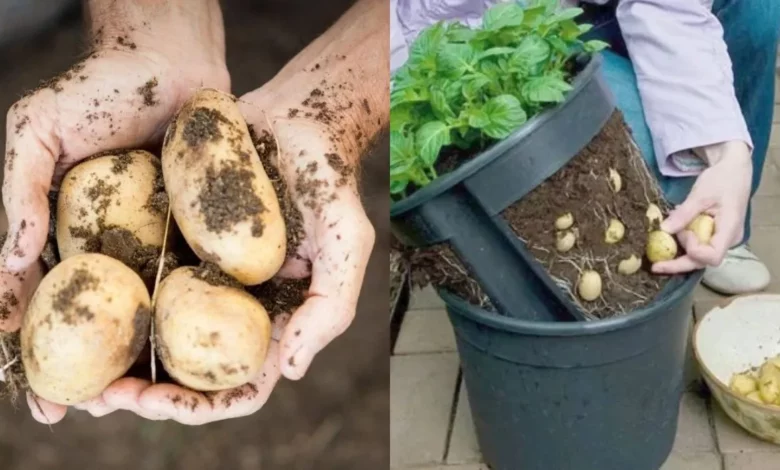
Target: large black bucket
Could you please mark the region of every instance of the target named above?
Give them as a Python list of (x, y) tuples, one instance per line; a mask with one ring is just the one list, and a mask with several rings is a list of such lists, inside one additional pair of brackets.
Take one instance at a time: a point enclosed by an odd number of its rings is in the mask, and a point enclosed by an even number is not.
[(445, 291), (441, 291), (454, 329), (478, 439), (485, 460), (493, 470), (658, 470), (670, 453), (676, 434), (679, 403), (684, 386), (683, 375), (694, 289), (702, 273), (694, 273), (676, 282), (670, 282), (652, 305), (623, 317), (591, 322), (539, 322), (519, 320), (480, 309)]

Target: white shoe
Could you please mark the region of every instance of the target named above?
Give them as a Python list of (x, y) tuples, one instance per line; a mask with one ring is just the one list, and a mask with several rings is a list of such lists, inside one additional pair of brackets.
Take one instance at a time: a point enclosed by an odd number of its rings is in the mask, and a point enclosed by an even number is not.
[(758, 292), (763, 290), (770, 284), (770, 274), (765, 264), (759, 260), (757, 256), (745, 245), (741, 245), (728, 251), (724, 260), (720, 266), (706, 268), (702, 283), (711, 290), (726, 295), (737, 295)]

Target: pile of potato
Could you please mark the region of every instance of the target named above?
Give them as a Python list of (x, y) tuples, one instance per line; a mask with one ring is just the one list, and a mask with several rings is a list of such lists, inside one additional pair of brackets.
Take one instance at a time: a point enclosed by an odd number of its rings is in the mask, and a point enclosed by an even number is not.
[[(648, 232), (645, 255), (650, 263), (672, 260), (677, 256), (678, 246), (674, 236), (659, 229), (663, 218), (663, 213), (657, 205), (650, 203), (646, 212)], [(556, 251), (562, 254), (568, 252), (575, 246), (578, 236), (578, 232), (573, 215), (569, 212), (559, 215), (554, 223), (556, 232)], [(580, 299), (589, 302), (597, 300), (601, 297), (603, 286), (601, 276), (595, 269), (582, 269), (577, 286), (577, 293)], [(693, 232), (701, 244), (707, 244), (711, 239), (715, 229), (714, 220), (710, 215), (700, 214), (689, 225), (687, 229)], [(604, 243), (611, 245), (619, 243), (624, 238), (626, 231), (625, 225), (617, 218), (610, 218), (604, 234)], [(620, 275), (629, 276), (635, 274), (642, 266), (641, 255), (632, 254), (626, 258), (620, 260), (617, 266), (617, 271)], [(609, 186), (613, 193), (618, 193), (622, 188), (622, 177), (615, 169), (610, 168), (607, 177)]]
[[(247, 293), (242, 287), (264, 283), (277, 273), (285, 258), (287, 233), (277, 197), (253, 145), (247, 126), (231, 95), (203, 88), (185, 104), (166, 132), (161, 159), (145, 151), (99, 156), (79, 164), (65, 176), (57, 201), (56, 236), (61, 262), (46, 274), (31, 300), (20, 331), (22, 358), (31, 390), (50, 402), (69, 405), (97, 397), (110, 383), (126, 374), (147, 344), (154, 321), (156, 351), (167, 372), (182, 385), (201, 391), (223, 390), (244, 384), (259, 372), (266, 357), (272, 331), (269, 316), (259, 301)], [(111, 230), (132, 234), (139, 243), (155, 251), (154, 271), (169, 232), (177, 227), (190, 249), (202, 260), (218, 266), (219, 276), (205, 276), (202, 268), (186, 266), (175, 269), (152, 291), (135, 267), (131, 267), (110, 256), (94, 252), (93, 238)], [(161, 170), (173, 220), (167, 228), (168, 213), (150, 205)], [(221, 207), (218, 197), (225, 187), (240, 191), (244, 206)]]
[(732, 377), (730, 384), (730, 389), (740, 396), (757, 403), (767, 405), (780, 406), (780, 355), (769, 359), (756, 370), (752, 369), (742, 373), (736, 374)]

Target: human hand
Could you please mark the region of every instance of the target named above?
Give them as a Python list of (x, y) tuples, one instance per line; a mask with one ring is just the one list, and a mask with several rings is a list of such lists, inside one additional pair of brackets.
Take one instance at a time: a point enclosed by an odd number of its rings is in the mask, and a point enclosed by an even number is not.
[(280, 175), (287, 181), (293, 202), (302, 214), (302, 226), (287, 228), (299, 231), (300, 244), (276, 276), (287, 278), (311, 278), (307, 300), (296, 311), (277, 317), (270, 349), (261, 372), (249, 384), (216, 394), (196, 392), (174, 384), (153, 385), (136, 395), (128, 394), (120, 398), (105, 398), (116, 407), (140, 408), (148, 415), (156, 415), (193, 425), (249, 415), (257, 411), (265, 404), (281, 375), (293, 380), (302, 379), (316, 354), (348, 327), (354, 317), (363, 278), (374, 241), (374, 231), (361, 204), (357, 189), (355, 158), (337, 138), (341, 127), (334, 122), (322, 122), (305, 116), (305, 111), (290, 119), (287, 108), (284, 116), (264, 114), (277, 108), (281, 95), (270, 87), (246, 95), (238, 102), (243, 114), (258, 134), (273, 133), (281, 151), (274, 155)]
[[(0, 254), (0, 331), (16, 331), (20, 326), (23, 312), (41, 276), (40, 256), (48, 235), (49, 209), (47, 196), (51, 188), (56, 186), (67, 170), (82, 160), (101, 151), (125, 148), (142, 148), (160, 141), (167, 125), (182, 103), (201, 85), (229, 91), (230, 81), (225, 65), (224, 36), (218, 0), (155, 2), (105, 2), (93, 0), (88, 3), (94, 52), (67, 72), (43, 84), (39, 89), (18, 101), (8, 112), (3, 199), (9, 222), (9, 234)], [(67, 408), (29, 397), (33, 416), (41, 422), (55, 423), (64, 417)], [(101, 396), (79, 407), (100, 415), (113, 411)]]
[[(723, 260), (728, 250), (741, 242), (744, 235), (744, 224), (751, 191), (752, 171), (751, 151), (746, 143), (739, 141), (733, 141), (706, 147), (703, 155), (710, 165), (699, 176), (686, 200), (671, 212), (669, 216), (661, 225), (661, 230), (675, 234), (685, 251), (684, 255), (676, 259), (653, 264), (653, 272), (661, 274), (671, 274), (689, 272), (709, 266), (718, 266)], [(711, 215), (715, 221), (715, 232), (709, 244), (701, 244), (693, 233), (686, 229), (689, 223), (701, 213)]]

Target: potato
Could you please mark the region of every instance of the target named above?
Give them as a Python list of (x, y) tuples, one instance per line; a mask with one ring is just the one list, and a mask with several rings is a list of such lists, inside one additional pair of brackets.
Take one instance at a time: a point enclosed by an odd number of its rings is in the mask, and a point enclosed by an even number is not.
[(700, 214), (687, 226), (687, 230), (693, 232), (701, 244), (709, 244), (715, 229), (715, 225), (713, 217), (705, 214)]
[(167, 190), (171, 197), (171, 211), (184, 237), (192, 249), (202, 260), (211, 262), (246, 285), (256, 285), (270, 279), (280, 268), (285, 258), (286, 246), (286, 230), (276, 193), (261, 163), (251, 140), (247, 126), (232, 96), (212, 89), (202, 89), (186, 102), (166, 133), (162, 154), (163, 173)]
[(601, 277), (596, 271), (590, 270), (585, 270), (581, 275), (578, 285), (578, 291), (579, 295), (583, 300), (592, 301), (600, 297), (602, 289), (602, 282)]
[(742, 396), (746, 396), (751, 393), (757, 391), (758, 387), (756, 380), (748, 374), (735, 374), (732, 378), (730, 385), (731, 390), (738, 394)]
[(183, 267), (175, 270), (160, 284), (157, 294), (154, 318), (156, 330), (156, 343), (160, 358), (166, 370), (175, 379), (184, 386), (201, 391), (214, 391), (228, 389), (245, 384), (257, 375), (266, 357), (271, 337), (271, 324), (267, 312), (259, 302), (245, 291), (226, 285), (222, 285), (223, 280), (200, 268)]
[(567, 230), (573, 225), (574, 221), (573, 215), (569, 212), (558, 217), (555, 222), (555, 228), (558, 230)]
[(620, 220), (612, 218), (605, 234), (605, 242), (608, 244), (613, 244), (617, 243), (622, 240), (625, 234), (625, 226)]
[(636, 256), (632, 254), (631, 256), (625, 259), (620, 261), (618, 265), (618, 272), (623, 275), (631, 275), (635, 273), (640, 269), (642, 264), (641, 259)]
[(615, 169), (611, 168), (609, 170), (609, 179), (610, 187), (614, 193), (618, 193), (622, 188), (622, 179), (619, 173)]
[(567, 252), (573, 248), (576, 241), (576, 237), (573, 231), (567, 230), (566, 231), (558, 232), (556, 236), (556, 249), (562, 253)]
[(653, 263), (670, 260), (674, 259), (677, 253), (677, 244), (673, 236), (665, 232), (658, 230), (649, 233), (646, 249), (647, 258)]
[(660, 208), (655, 204), (650, 204), (646, 212), (646, 217), (648, 221), (648, 226), (650, 231), (657, 229), (663, 219), (663, 215)]
[(160, 179), (160, 162), (153, 154), (138, 150), (105, 155), (88, 160), (71, 169), (64, 178), (58, 195), (56, 235), (60, 258), (64, 260), (78, 254), (97, 251), (100, 247), (93, 245), (100, 240), (99, 236), (106, 228), (124, 228), (131, 232), (143, 245), (162, 246), (164, 234), (166, 210), (161, 209), (156, 198), (160, 189), (156, 184)]
[(745, 398), (756, 403), (760, 404), (764, 404), (763, 399), (762, 401), (761, 394), (757, 391), (753, 391), (745, 396)]
[(31, 389), (39, 396), (54, 403), (70, 405), (98, 397), (110, 383), (124, 375), (138, 357), (147, 342), (151, 318), (149, 294), (143, 282), (137, 274), (117, 260), (100, 254), (82, 254), (72, 256), (56, 266), (43, 278), (34, 295), (24, 317), (21, 332), (22, 358)]
[(769, 404), (773, 404), (777, 402), (780, 397), (780, 370), (771, 363), (765, 363), (760, 369), (758, 384), (759, 392), (764, 403)]

